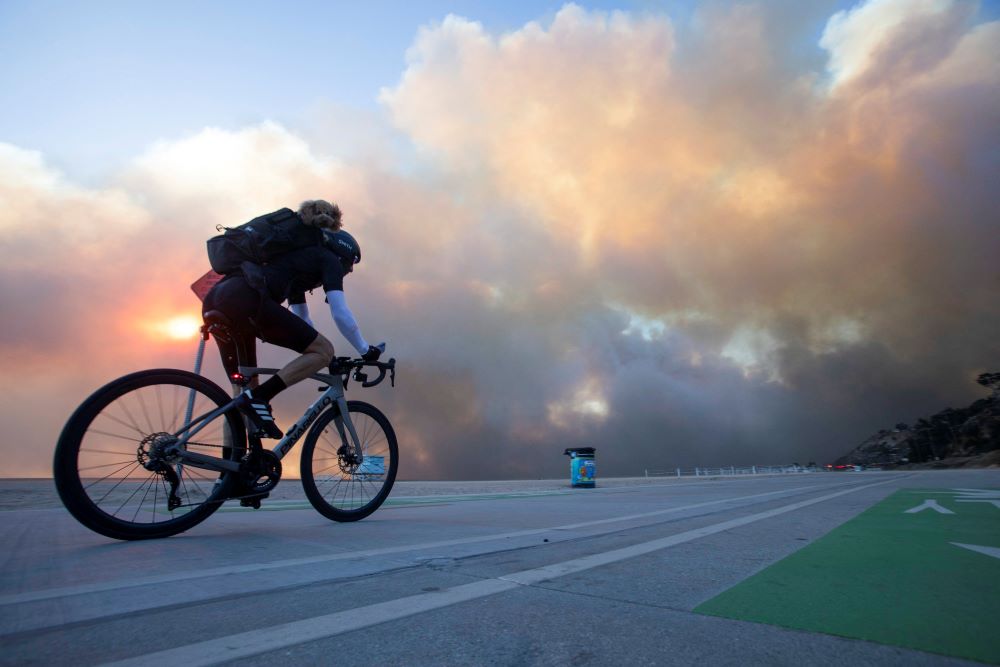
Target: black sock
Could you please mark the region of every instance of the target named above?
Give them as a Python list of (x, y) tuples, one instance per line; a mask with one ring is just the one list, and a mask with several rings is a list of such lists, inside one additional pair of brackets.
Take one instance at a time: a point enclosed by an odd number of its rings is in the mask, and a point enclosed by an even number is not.
[(275, 374), (259, 386), (251, 390), (251, 394), (253, 398), (259, 399), (269, 403), (278, 393), (287, 388), (286, 384), (279, 376)]

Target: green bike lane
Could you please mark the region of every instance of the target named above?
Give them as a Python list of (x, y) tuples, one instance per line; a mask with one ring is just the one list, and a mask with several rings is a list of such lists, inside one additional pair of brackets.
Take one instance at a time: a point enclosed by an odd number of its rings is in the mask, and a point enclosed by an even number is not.
[(820, 539), (695, 608), (699, 613), (871, 641), (1000, 665), (1000, 490), (996, 489), (901, 489)]

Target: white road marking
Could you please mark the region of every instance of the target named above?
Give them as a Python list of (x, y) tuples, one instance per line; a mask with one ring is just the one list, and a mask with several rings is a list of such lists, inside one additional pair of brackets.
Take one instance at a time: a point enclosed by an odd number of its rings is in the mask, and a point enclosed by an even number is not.
[(996, 508), (1000, 509), (1000, 490), (992, 489), (955, 489), (956, 493), (955, 500), (962, 503), (970, 503), (975, 502), (992, 504)]
[(426, 593), (307, 619), (218, 638), (110, 663), (107, 667), (174, 667), (179, 664), (194, 667), (213, 665), (326, 638), (471, 600), (535, 584), (550, 579), (625, 560), (790, 512), (850, 493), (895, 481), (894, 479), (858, 486), (739, 518), (726, 521), (651, 541), (550, 565), (458, 586), (431, 593)]
[(956, 513), (942, 506), (935, 500), (931, 499), (927, 499), (923, 503), (919, 505), (904, 511), (904, 513), (912, 514), (920, 512), (924, 510), (929, 509), (941, 514), (952, 515)]
[(952, 490), (956, 492), (956, 498), (987, 499), (1000, 499), (1000, 490), (994, 489), (979, 489), (957, 488)]
[(1000, 559), (1000, 548), (987, 546), (951, 542), (952, 545), (960, 547)]
[(353, 551), (259, 563), (237, 564), (196, 571), (178, 572), (146, 577), (65, 587), (0, 596), (0, 606), (19, 604), (69, 596), (106, 592), (135, 587), (155, 585), (204, 578), (264, 571), (350, 559), (354, 559), (486, 542), (565, 531), (569, 531), (607, 524), (622, 523), (717, 505), (815, 489), (824, 485), (811, 485), (751, 495), (716, 500), (642, 513), (550, 527), (523, 530), (504, 533), (365, 550)]

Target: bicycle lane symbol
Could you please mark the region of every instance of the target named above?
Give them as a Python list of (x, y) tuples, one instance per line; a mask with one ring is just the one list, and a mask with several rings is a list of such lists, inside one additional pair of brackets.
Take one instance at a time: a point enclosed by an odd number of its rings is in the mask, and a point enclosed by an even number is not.
[(942, 507), (935, 499), (927, 499), (922, 503), (914, 507), (904, 511), (905, 514), (911, 514), (918, 513), (925, 510), (932, 510), (940, 514), (952, 515), (956, 513), (944, 507)]
[[(946, 493), (952, 496), (951, 500), (955, 503), (978, 503), (992, 506), (1000, 510), (1000, 491), (989, 489), (976, 489), (958, 488)], [(902, 512), (906, 514), (915, 514), (928, 510), (945, 515), (956, 515), (956, 512), (943, 506), (936, 499), (926, 499), (921, 503)], [(951, 545), (995, 558), (1000, 559), (1000, 548), (986, 545), (949, 541)]]

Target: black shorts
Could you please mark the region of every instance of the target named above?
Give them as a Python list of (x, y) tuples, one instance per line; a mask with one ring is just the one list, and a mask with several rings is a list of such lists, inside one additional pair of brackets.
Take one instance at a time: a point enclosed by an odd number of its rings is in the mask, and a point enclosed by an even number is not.
[(250, 286), (241, 276), (231, 276), (219, 283), (206, 295), (203, 305), (203, 312), (214, 310), (222, 312), (231, 322), (234, 328), (232, 341), (222, 341), (216, 337), (225, 370), (230, 375), (238, 372), (238, 366), (256, 366), (256, 337), (268, 343), (303, 353), (315, 340), (319, 334), (314, 328), (290, 311)]

